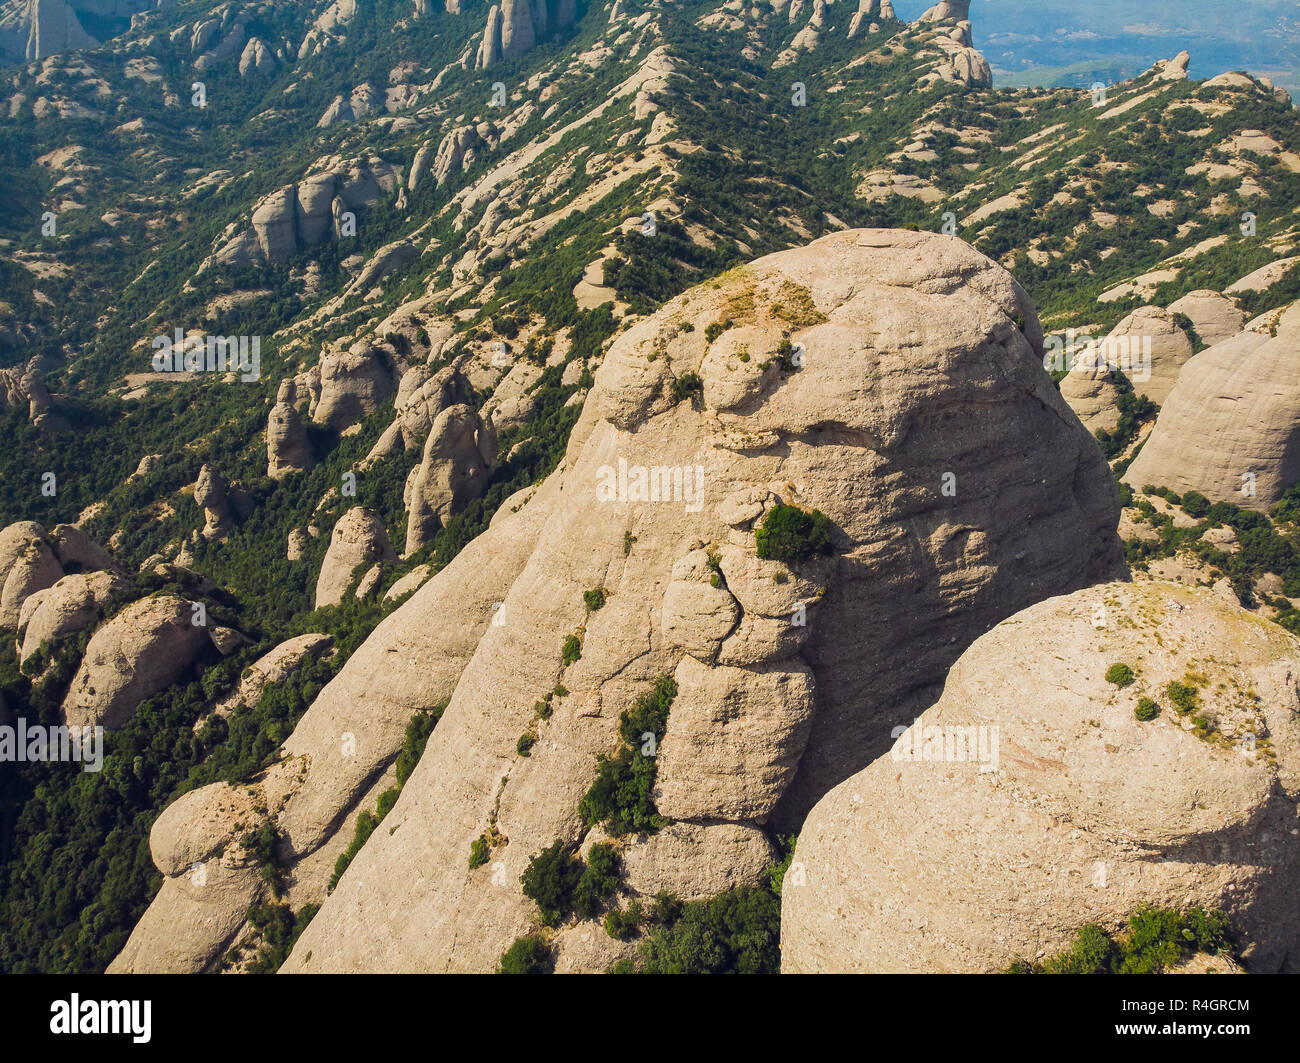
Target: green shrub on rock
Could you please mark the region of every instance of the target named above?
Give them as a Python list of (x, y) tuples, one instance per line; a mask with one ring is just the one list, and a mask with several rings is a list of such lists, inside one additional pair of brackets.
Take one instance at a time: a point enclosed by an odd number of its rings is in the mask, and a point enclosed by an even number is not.
[(1119, 952), (1115, 944), (1100, 926), (1089, 923), (1078, 931), (1075, 940), (1069, 949), (1045, 961), (1043, 965), (1043, 973), (1056, 974), (1099, 974), (1108, 973)]
[(1037, 964), (1019, 959), (1008, 967), (1007, 974), (1159, 974), (1167, 971), (1195, 953), (1231, 955), (1233, 934), (1226, 916), (1197, 907), (1183, 913), (1173, 909), (1150, 906), (1140, 909), (1129, 917), (1127, 929), (1114, 937), (1097, 924), (1088, 924), (1079, 930), (1069, 948)]
[(658, 974), (723, 973), (757, 974), (778, 972), (780, 963), (779, 939), (780, 901), (770, 892), (762, 888), (735, 888), (712, 899), (683, 904), (672, 923), (653, 927), (640, 946), (644, 973)]
[(805, 561), (817, 556), (831, 554), (834, 549), (831, 534), (831, 521), (825, 514), (817, 510), (809, 512), (793, 506), (781, 504), (771, 509), (756, 532), (757, 556), (762, 559), (782, 561), (787, 563)]
[(1131, 685), (1135, 680), (1135, 673), (1129, 665), (1122, 663), (1117, 663), (1110, 666), (1105, 675), (1106, 681), (1121, 688)]
[(695, 394), (702, 393), (703, 389), (702, 379), (697, 373), (689, 372), (674, 380), (671, 387), (673, 402), (680, 402)]
[(592, 845), (585, 864), (576, 854), (573, 846), (557, 839), (552, 845), (535, 856), (521, 878), (524, 893), (538, 905), (541, 921), (548, 926), (558, 926), (565, 917), (572, 912), (583, 918), (592, 918), (601, 910), (606, 900), (619, 886), (620, 859), (613, 846), (606, 844)]
[(521, 878), (524, 893), (538, 905), (542, 922), (549, 926), (556, 926), (572, 907), (574, 892), (584, 872), (583, 864), (576, 859), (573, 847), (557, 839), (551, 846), (534, 856)]
[(596, 844), (588, 851), (586, 865), (574, 889), (573, 910), (582, 918), (593, 918), (601, 909), (605, 901), (618, 887), (620, 863), (616, 850), (610, 844)]
[(655, 807), (652, 796), (657, 768), (656, 753), (665, 731), (670, 706), (677, 693), (677, 684), (671, 676), (665, 676), (620, 717), (621, 748), (613, 757), (601, 755), (597, 762), (597, 778), (579, 804), (579, 812), (589, 827), (602, 823), (611, 834), (620, 835), (639, 830), (655, 831), (666, 823)]
[(549, 974), (554, 964), (549, 948), (544, 940), (538, 935), (529, 935), (517, 939), (502, 956), (495, 973), (502, 974)]
[(471, 843), (468, 865), (471, 871), (487, 863), (490, 858), (490, 848), (485, 836), (480, 836)]
[(579, 639), (576, 635), (569, 635), (563, 643), (561, 657), (563, 665), (567, 667), (581, 658), (581, 643)]
[(613, 909), (606, 915), (603, 926), (610, 937), (622, 941), (630, 940), (638, 931), (644, 914), (638, 901), (631, 901), (625, 909)]

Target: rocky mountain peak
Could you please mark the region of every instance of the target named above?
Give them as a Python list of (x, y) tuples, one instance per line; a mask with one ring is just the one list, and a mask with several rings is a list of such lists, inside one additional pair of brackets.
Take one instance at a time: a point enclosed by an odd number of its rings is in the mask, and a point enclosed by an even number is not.
[[(1031, 302), (1009, 275), (958, 241), (911, 232), (849, 231), (759, 261), (685, 294), (624, 333), (608, 352), (560, 469), (477, 540), (473, 552), (430, 580), (320, 696), (288, 745), (314, 764), (276, 816), (303, 861), (365, 785), (336, 775), (318, 742), (334, 743), (331, 716), (369, 705), (382, 713), (364, 726), (373, 743), (400, 739), (401, 704), (355, 701), (349, 691), (374, 687), (373, 667), (384, 668), (384, 690), (416, 703), (454, 687), (447, 710), (386, 831), (363, 850), (294, 951), (290, 969), (486, 969), (531, 919), (529, 902), (515, 890), (481, 889), (462, 866), (473, 841), (485, 831), (513, 883), (534, 855), (557, 838), (578, 840), (593, 829), (577, 811), (601, 752), (611, 752), (618, 714), (665, 674), (675, 681), (654, 796), (677, 824), (671, 832), (627, 835), (619, 844), (638, 895), (671, 887), (687, 898), (754, 881), (768, 854), (762, 824), (794, 816), (870, 757), (889, 732), (873, 689), (924, 697), (927, 673), (989, 622), (1053, 587), (1085, 584), (1120, 571), (1114, 504), (1104, 463), (1038, 367), (1042, 336)], [(833, 527), (831, 556), (790, 565), (756, 556), (754, 528), (780, 504), (824, 510)], [(429, 619), (453, 593), (484, 603), (455, 659)], [(159, 919), (179, 917), (173, 890), (126, 949), (136, 970), (156, 962), (141, 948)], [(516, 749), (541, 695), (562, 688), (527, 757)], [(1018, 431), (1052, 441), (1053, 463), (1015, 472), (1038, 452), (1006, 435)], [(423, 850), (421, 890), (409, 889), (410, 844)], [(552, 633), (576, 630), (579, 656), (562, 656)], [(585, 969), (575, 935), (565, 935), (561, 962)], [(928, 610), (881, 613), (888, 601), (931, 601)], [(603, 607), (588, 614), (583, 591), (603, 587)], [(955, 421), (982, 427), (980, 439), (950, 430)], [(962, 486), (951, 498), (941, 490), (948, 473)], [(1011, 498), (991, 485), (1023, 484)], [(192, 962), (209, 963), (214, 940)], [(696, 392), (673, 383), (697, 378)]]

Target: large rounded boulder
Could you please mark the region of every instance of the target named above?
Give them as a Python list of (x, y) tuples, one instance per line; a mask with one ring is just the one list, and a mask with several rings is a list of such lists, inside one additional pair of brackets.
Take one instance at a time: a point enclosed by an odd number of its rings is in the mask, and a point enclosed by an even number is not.
[(352, 584), (359, 566), (392, 561), (394, 556), (383, 522), (373, 513), (362, 507), (354, 507), (343, 514), (335, 524), (317, 581), (315, 592), (315, 608), (322, 608), (339, 604)]
[(1124, 476), (1125, 482), (1138, 488), (1147, 485), (1168, 488), (1181, 494), (1193, 489), (1216, 501), (1230, 501), (1246, 508), (1265, 510), (1300, 478), (1300, 374), (1296, 370), (1296, 352), (1300, 344), (1300, 305), (1297, 301), (1282, 314), (1272, 337), (1251, 331), (1240, 333), (1198, 354), (1184, 365), (1147, 442)]
[(65, 574), (55, 554), (46, 541), (44, 528), (36, 522), (23, 521), (9, 525), (0, 531), (0, 628), (15, 629), (19, 626), (23, 604), (33, 595), (52, 586)]
[(128, 605), (95, 631), (64, 699), (63, 710), (67, 725), (119, 727), (129, 720), (143, 700), (173, 684), (194, 663), (210, 641), (207, 627), (193, 622), (198, 615), (191, 603), (173, 595), (161, 594)]
[(782, 963), (784, 972), (993, 972), (1060, 952), (1082, 926), (1094, 922), (1115, 933), (1142, 907), (1222, 909), (1239, 930), (1248, 970), (1294, 968), (1300, 955), (1300, 848), (1296, 843), (1300, 751), (1300, 639), (1205, 590), (1155, 583), (1113, 583), (1041, 602), (1005, 621), (975, 642), (951, 670), (941, 699), (915, 721), (901, 704), (890, 716), (895, 740), (889, 752), (822, 798), (803, 825), (782, 896)]
[[(452, 630), (474, 625), (482, 634), (414, 774), (384, 824), (361, 851), (292, 952), (286, 970), (490, 970), (513, 939), (536, 924), (537, 910), (518, 884), (531, 859), (558, 840), (580, 846), (596, 831), (580, 808), (598, 773), (598, 758), (620, 749), (620, 716), (673, 679), (654, 791), (691, 845), (631, 833), (614, 839), (636, 892), (758, 881), (761, 829), (794, 830), (818, 798), (884, 753), (899, 705), (919, 711), (937, 697), (936, 681), (973, 639), (1031, 602), (1123, 575), (1116, 490), (1100, 451), (1042, 369), (1043, 336), (1032, 302), (1006, 271), (957, 239), (904, 231), (854, 230), (758, 260), (687, 292), (621, 334), (607, 351), (561, 464), (509, 520), (529, 529), (517, 573), (490, 617), (466, 610), (427, 619), (406, 606), (378, 628), (358, 654), (386, 660), (385, 684), (424, 666), (420, 653), (384, 654), (385, 642), (422, 642), (431, 658)], [(759, 557), (756, 532), (781, 506), (825, 514), (828, 555)], [(324, 827), (291, 826), (295, 850)], [(349, 730), (363, 730), (364, 701), (350, 705)], [(475, 840), (490, 844), (490, 859), (470, 868)]]

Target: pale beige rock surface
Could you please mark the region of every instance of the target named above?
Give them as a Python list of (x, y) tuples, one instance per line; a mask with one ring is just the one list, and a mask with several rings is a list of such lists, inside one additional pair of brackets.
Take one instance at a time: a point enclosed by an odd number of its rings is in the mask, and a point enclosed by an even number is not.
[(124, 578), (110, 572), (92, 572), (66, 575), (51, 587), (31, 596), (24, 605), (20, 624), (23, 628), (20, 661), (25, 663), (45, 642), (55, 647), (62, 640), (95, 624), (111, 611), (113, 604), (127, 595), (129, 586)]
[(209, 464), (203, 464), (194, 486), (194, 501), (204, 512), (205, 523), (201, 533), (205, 539), (211, 541), (224, 538), (234, 527), (234, 516), (228, 495), (228, 486), (224, 477)]
[(110, 555), (79, 528), (69, 524), (58, 524), (49, 532), (48, 540), (59, 562), (65, 573), (73, 573), (115, 569), (119, 567)]
[[(774, 626), (750, 628), (746, 669), (760, 676), (776, 671), (809, 676), (815, 710), (794, 779), (780, 796), (799, 739), (802, 696), (745, 720), (762, 739), (738, 748), (766, 768), (728, 801), (738, 814), (759, 816), (779, 796), (771, 821), (786, 830), (827, 790), (871, 761), (888, 745), (888, 711), (931, 700), (932, 682), (974, 637), (1028, 602), (1121, 573), (1114, 486), (1098, 450), (1042, 370), (1042, 334), (1031, 302), (1006, 272), (959, 241), (916, 232), (843, 231), (804, 248), (765, 258), (685, 294), (621, 334), (606, 354), (563, 461), (501, 530), (526, 559), (478, 644), (403, 795), (300, 939), (285, 970), (488, 970), (537, 915), (517, 884), (531, 857), (559, 837), (577, 843), (585, 832), (576, 807), (594, 778), (597, 755), (615, 751), (619, 713), (689, 656), (662, 624), (667, 586), (692, 579), (688, 554), (715, 546), (721, 582), (743, 611)], [(808, 574), (754, 558), (754, 539), (741, 495), (757, 489), (830, 515), (837, 553)], [(803, 366), (795, 371), (751, 376), (734, 342), (708, 368), (721, 381), (730, 363), (747, 383), (715, 392), (726, 409), (671, 397), (672, 378), (705, 369), (708, 326), (729, 319), (746, 334), (752, 364), (779, 357), (783, 338), (804, 345)], [(357, 656), (380, 658), (441, 577), (436, 577), (372, 635)], [(827, 592), (807, 613), (808, 641), (776, 637), (774, 623), (790, 623), (797, 604), (820, 586)], [(292, 810), (282, 817), (300, 850), (328, 817)], [(490, 825), (502, 839), (483, 868), (468, 870), (469, 847)], [(581, 657), (566, 668), (559, 659), (562, 641), (580, 632)], [(559, 683), (552, 717), (539, 723), (533, 705)], [(604, 608), (588, 613), (582, 593), (599, 586), (607, 592)], [(515, 742), (532, 726), (538, 737), (529, 757), (518, 756)], [(407, 681), (399, 658), (386, 665), (383, 685)], [(524, 519), (534, 531), (525, 543), (505, 529)], [(436, 645), (446, 632), (419, 635)]]
[(1120, 321), (1099, 346), (1099, 355), (1108, 367), (1117, 368), (1128, 377), (1136, 393), (1146, 395), (1158, 405), (1163, 405), (1176, 382), (1181, 368), (1193, 355), (1192, 341), (1175, 320), (1171, 312), (1155, 306), (1146, 306), (1137, 309)]
[(249, 790), (224, 783), (217, 783), (189, 791), (163, 811), (155, 821), (150, 833), (150, 852), (155, 865), (164, 875), (175, 876), (222, 852), (239, 838), (259, 825), (262, 818), (255, 811), (255, 802)]
[(1103, 429), (1111, 433), (1117, 426), (1121, 416), (1117, 404), (1119, 391), (1110, 367), (1104, 362), (1097, 360), (1091, 366), (1075, 365), (1060, 382), (1060, 394), (1090, 432)]
[(248, 41), (241, 55), (239, 63), (239, 72), (241, 77), (246, 77), (254, 73), (261, 75), (273, 74), (277, 65), (273, 54), (263, 41), (255, 37)]
[(322, 355), (320, 362), (320, 394), (311, 411), (311, 419), (317, 423), (342, 431), (376, 410), (384, 399), (395, 392), (396, 386), (392, 370), (378, 351), (362, 341), (347, 349), (331, 351)]
[(750, 668), (706, 665), (687, 655), (676, 668), (677, 693), (659, 754), (656, 799), (660, 812), (674, 819), (764, 822), (792, 779), (809, 737), (814, 707), (814, 682), (810, 671), (800, 659)]
[(684, 901), (708, 899), (735, 887), (757, 885), (776, 854), (764, 833), (755, 827), (733, 823), (702, 824), (692, 823), (674, 823), (655, 834), (636, 837), (621, 853), (624, 887), (648, 900), (664, 890)]
[(1300, 261), (1300, 255), (1277, 260), (1245, 276), (1227, 287), (1226, 292), (1232, 294), (1261, 291), (1271, 288), (1285, 277)]
[(317, 581), (315, 593), (315, 608), (321, 608), (341, 603), (359, 566), (394, 560), (394, 555), (384, 526), (376, 515), (364, 507), (353, 507), (341, 516), (334, 527)]
[(142, 700), (170, 685), (190, 666), (210, 640), (205, 626), (193, 624), (192, 604), (173, 595), (160, 595), (139, 600), (124, 608), (94, 633), (62, 705), (68, 725), (116, 727), (127, 721)]
[(927, 9), (920, 17), (920, 22), (936, 21), (947, 19), (966, 20), (969, 16), (970, 0), (941, 0), (943, 1)]
[(1200, 338), (1207, 345), (1212, 346), (1237, 334), (1244, 326), (1245, 316), (1235, 302), (1222, 294), (1208, 290), (1196, 290), (1182, 297), (1169, 305), (1168, 310), (1170, 314), (1183, 314), (1191, 320)]
[(432, 573), (432, 567), (426, 563), (418, 566), (394, 582), (384, 594), (384, 601), (395, 600), (412, 593), (425, 583)]
[(500, 5), (494, 3), (489, 10), (487, 20), (477, 53), (475, 65), (476, 69), (482, 69), (501, 61), (502, 57), (502, 17)]
[(250, 707), (255, 706), (266, 688), (285, 683), (306, 660), (323, 656), (333, 648), (333, 638), (329, 634), (309, 633), (285, 640), (256, 660), (243, 671), (238, 686), (216, 704), (213, 710), (219, 715), (227, 715), (241, 704)]
[(579, 974), (605, 971), (619, 961), (634, 956), (637, 948), (636, 940), (624, 942), (611, 938), (599, 920), (587, 920), (562, 929), (556, 936), (552, 946), (555, 957), (554, 974)]
[(0, 531), (0, 628), (17, 629), (24, 601), (37, 592), (53, 586), (63, 575), (63, 570), (45, 538), (44, 527), (34, 522), (17, 522)]
[(266, 887), (255, 859), (238, 844), (183, 874), (167, 877), (122, 950), (108, 966), (107, 973), (193, 974), (213, 971), (241, 929), (246, 925), (249, 907), (263, 897)]
[(1123, 478), (1137, 489), (1147, 484), (1167, 487), (1181, 494), (1195, 489), (1215, 501), (1230, 501), (1250, 509), (1266, 509), (1300, 478), (1300, 375), (1296, 371), (1296, 352), (1300, 339), (1300, 303), (1293, 304), (1280, 318), (1275, 338), (1252, 332), (1244, 332), (1197, 355), (1186, 364), (1145, 445)]
[(306, 471), (314, 466), (315, 459), (305, 425), (295, 406), (287, 402), (277, 402), (272, 408), (268, 418), (267, 435), (268, 475), (271, 479), (280, 480), (296, 472)]
[[(1205, 590), (1147, 583), (1102, 585), (1031, 606), (978, 639), (951, 670), (941, 700), (920, 717), (920, 758), (909, 731), (889, 753), (829, 793), (807, 817), (796, 848), (782, 905), (782, 970), (788, 972), (975, 972), (1003, 970), (1017, 958), (1037, 960), (1066, 947), (1078, 927), (1094, 921), (1115, 932), (1141, 905), (1223, 908), (1243, 932), (1247, 969), (1265, 971), (1294, 966), (1300, 951), (1300, 918), (1293, 903), (1300, 863), (1293, 837), (1300, 780), (1300, 640)], [(1195, 735), (1164, 694), (1165, 684), (1203, 674), (1202, 709), (1218, 726), (1210, 740)], [(996, 727), (996, 770), (982, 770), (976, 757), (942, 756), (943, 729)], [(1104, 680), (1107, 667), (1122, 660), (1138, 673), (1134, 685), (1120, 689)], [(1144, 694), (1163, 706), (1154, 723), (1137, 722), (1133, 711)], [(892, 715), (900, 730), (914, 723), (902, 705)]]
[(424, 442), (422, 460), (414, 479), (408, 507), (406, 554), (411, 554), (429, 541), (446, 522), (485, 490), (497, 456), (497, 437), (490, 416), (482, 417), (469, 405), (456, 405), (443, 410), (435, 419)]
[[(282, 749), (283, 758), (254, 781), (261, 802), (284, 835), (286, 869), (293, 906), (322, 902), (336, 857), (352, 838), (356, 814), (372, 809), (379, 793), (392, 785), (392, 766), (413, 713), (445, 702), (485, 629), (501, 615), (497, 607), (524, 561), (537, 529), (539, 511), (522, 510), (514, 499), (506, 499), (490, 527), (378, 627), (316, 699)], [(234, 852), (219, 863), (232, 866), (215, 877), (219, 891), (198, 890), (185, 874), (167, 880), (110, 970), (206, 970), (221, 957), (242, 926), (261, 876), (245, 874)], [(227, 825), (202, 815), (188, 828), (188, 814), (176, 816), (171, 846), (206, 846), (213, 835), (235, 831), (245, 815), (232, 805)], [(168, 927), (184, 927), (183, 936), (168, 935)], [(199, 837), (193, 842), (183, 840), (191, 828)], [(194, 808), (221, 808), (220, 802)], [(209, 859), (209, 875), (219, 871)]]

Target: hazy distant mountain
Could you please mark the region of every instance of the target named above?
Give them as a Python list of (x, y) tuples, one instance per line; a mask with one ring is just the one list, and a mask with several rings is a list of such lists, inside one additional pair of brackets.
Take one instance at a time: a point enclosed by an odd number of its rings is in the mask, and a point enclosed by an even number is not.
[[(973, 0), (970, 14), (976, 29), (976, 44), (991, 62), (998, 83), (1006, 86), (1047, 85), (1087, 85), (1098, 79), (1112, 82), (1147, 70), (1153, 61), (1187, 49), (1192, 54), (1191, 77), (1207, 77), (1229, 70), (1244, 69), (1268, 75), (1295, 94), (1300, 87), (1300, 7), (1292, 0), (1244, 0), (1228, 5), (1215, 0), (1094, 0), (1088, 4), (1069, 0)], [(927, 6), (928, 0), (901, 0), (895, 5), (901, 18), (914, 18)]]

